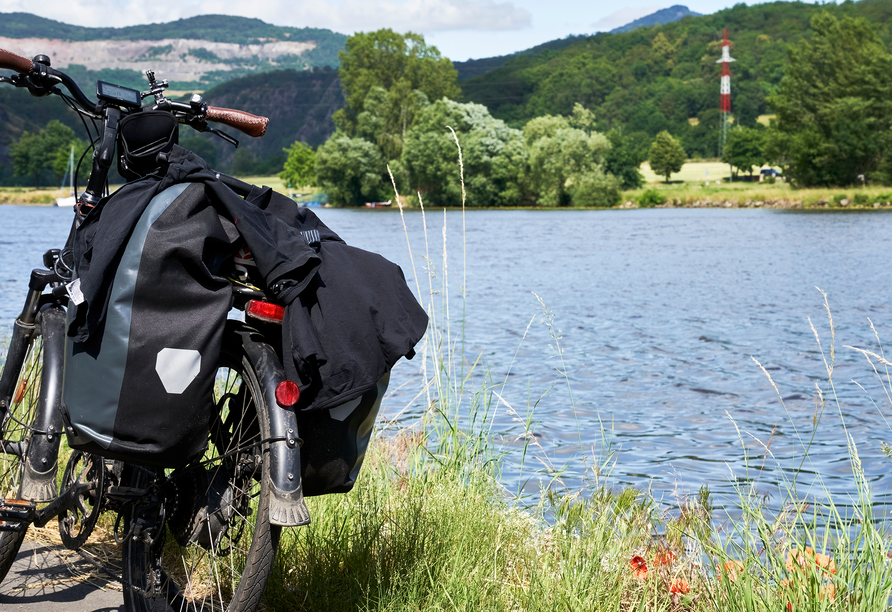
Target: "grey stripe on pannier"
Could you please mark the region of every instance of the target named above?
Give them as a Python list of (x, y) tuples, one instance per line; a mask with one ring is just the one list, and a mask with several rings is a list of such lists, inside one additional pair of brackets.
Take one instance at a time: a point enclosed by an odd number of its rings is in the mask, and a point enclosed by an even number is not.
[[(76, 424), (74, 432), (68, 432), (73, 444), (86, 444), (91, 440), (107, 450), (111, 444), (128, 354), (133, 300), (143, 249), (150, 227), (170, 205), (190, 184), (184, 183), (172, 186), (155, 196), (148, 205), (134, 228), (114, 277), (102, 339), (101, 351), (95, 356), (82, 351), (74, 353), (74, 343), (66, 341), (65, 371), (63, 387), (63, 404), (72, 423)], [(69, 310), (69, 325), (74, 308)]]

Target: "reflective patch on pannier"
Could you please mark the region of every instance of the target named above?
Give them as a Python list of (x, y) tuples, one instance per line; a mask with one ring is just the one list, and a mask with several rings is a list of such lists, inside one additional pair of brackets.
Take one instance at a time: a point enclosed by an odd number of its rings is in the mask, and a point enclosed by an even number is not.
[(201, 366), (201, 355), (199, 351), (192, 349), (163, 348), (157, 355), (155, 369), (166, 391), (171, 394), (182, 394), (193, 380), (198, 376)]

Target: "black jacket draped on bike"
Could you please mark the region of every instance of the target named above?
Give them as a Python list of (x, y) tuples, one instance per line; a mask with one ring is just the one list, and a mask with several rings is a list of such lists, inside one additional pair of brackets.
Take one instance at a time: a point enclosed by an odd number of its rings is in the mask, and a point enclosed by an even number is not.
[[(100, 333), (106, 316), (112, 278), (133, 227), (153, 197), (167, 188), (180, 183), (203, 183), (205, 193), (220, 215), (230, 220), (244, 239), (265, 282), (267, 294), (286, 306), (283, 334), (283, 365), (288, 378), (298, 383), (301, 393), (298, 408), (315, 410), (334, 407), (364, 394), (403, 356), (411, 357), (427, 326), (427, 316), (408, 287), (401, 269), (381, 256), (349, 246), (306, 208), (298, 208), (292, 200), (267, 188), (254, 188), (245, 200), (232, 192), (200, 157), (180, 147), (173, 148), (165, 173), (126, 185), (87, 214), (75, 237), (74, 258), (83, 298), (67, 333), (75, 342), (86, 342), (95, 334)], [(313, 230), (319, 232), (319, 244), (311, 246), (302, 232)]]

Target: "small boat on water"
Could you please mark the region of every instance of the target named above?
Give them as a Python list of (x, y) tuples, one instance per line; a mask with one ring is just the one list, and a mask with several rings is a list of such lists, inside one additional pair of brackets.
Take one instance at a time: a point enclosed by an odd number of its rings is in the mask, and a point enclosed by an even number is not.
[(387, 207), (391, 206), (392, 201), (390, 200), (384, 202), (366, 202), (364, 207), (375, 208), (380, 208)]
[(70, 196), (64, 197), (56, 198), (55, 203), (55, 207), (64, 207), (69, 208), (74, 207), (77, 201), (77, 197), (75, 192), (74, 181), (75, 168), (74, 163), (74, 146), (72, 145), (70, 152), (70, 157), (62, 183), (64, 184), (66, 178), (70, 178)]

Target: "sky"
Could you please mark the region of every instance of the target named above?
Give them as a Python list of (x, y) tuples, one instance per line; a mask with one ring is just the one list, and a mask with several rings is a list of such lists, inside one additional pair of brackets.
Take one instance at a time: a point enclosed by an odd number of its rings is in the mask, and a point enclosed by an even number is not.
[(388, 27), (400, 32), (413, 31), (423, 34), (427, 43), (437, 46), (444, 56), (456, 61), (510, 54), (552, 40), (575, 34), (590, 34), (611, 29), (675, 4), (681, 4), (696, 12), (710, 14), (738, 3), (734, 0), (678, 0), (661, 3), (657, 0), (625, 0), (621, 3), (598, 0), (253, 0), (180, 0), (176, 2), (147, 2), (143, 0), (42, 0), (36, 12), (33, 0), (0, 0), (0, 12), (30, 12), (62, 22), (85, 26), (123, 26), (169, 21), (204, 14), (224, 14), (258, 18), (275, 25), (325, 28), (346, 34)]

